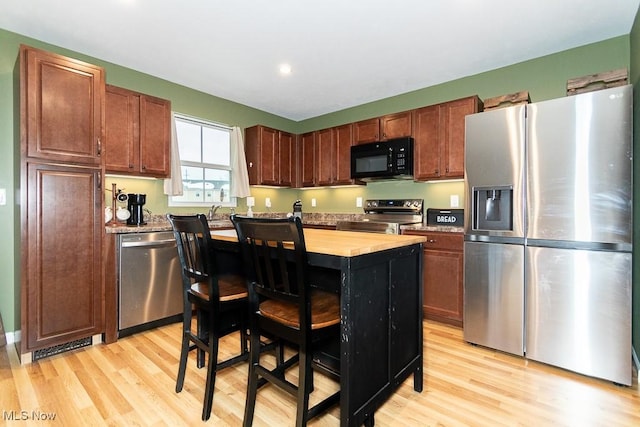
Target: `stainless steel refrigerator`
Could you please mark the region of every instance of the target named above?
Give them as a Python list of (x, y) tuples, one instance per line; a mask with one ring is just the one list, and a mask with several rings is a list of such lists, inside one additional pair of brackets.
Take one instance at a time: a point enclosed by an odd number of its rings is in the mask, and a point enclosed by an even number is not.
[(574, 96), (469, 115), (466, 120), (465, 170), (464, 339), (469, 342), (511, 353), (587, 375), (630, 386), (632, 378), (631, 324), (632, 217), (632, 86), (624, 86)]

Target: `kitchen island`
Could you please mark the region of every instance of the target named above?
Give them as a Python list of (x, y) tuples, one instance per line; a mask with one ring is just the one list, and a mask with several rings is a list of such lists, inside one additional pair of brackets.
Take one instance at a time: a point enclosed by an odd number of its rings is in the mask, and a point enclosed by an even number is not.
[[(305, 238), (314, 285), (339, 294), (341, 303), (341, 337), (339, 348), (327, 349), (325, 362), (339, 364), (341, 372), (341, 387), (340, 410), (341, 426), (359, 426), (379, 408), (401, 383), (413, 374), (414, 390), (421, 392), (423, 387), (422, 368), (423, 359), (422, 320), (423, 243), (427, 240), (424, 236), (410, 235), (391, 235), (318, 229), (304, 227)], [(115, 273), (115, 235), (122, 233), (138, 233), (170, 230), (167, 225), (158, 223), (139, 227), (112, 227), (107, 229), (106, 264), (113, 267), (106, 270), (105, 343), (117, 341), (117, 287)], [(217, 261), (221, 272), (243, 271), (235, 229), (226, 229), (226, 223), (212, 225), (211, 235), (220, 254)]]
[[(340, 426), (359, 426), (380, 407), (402, 382), (413, 373), (415, 390), (421, 392), (423, 387), (422, 368), (422, 246), (426, 237), (312, 229), (305, 228), (304, 233), (313, 284), (340, 294), (341, 312), (341, 338), (339, 347), (334, 354), (328, 349), (327, 356), (339, 364), (341, 373)], [(219, 259), (220, 268), (227, 270), (237, 268), (238, 250), (237, 237), (234, 230), (213, 230), (211, 234), (221, 253), (230, 255), (229, 259)]]

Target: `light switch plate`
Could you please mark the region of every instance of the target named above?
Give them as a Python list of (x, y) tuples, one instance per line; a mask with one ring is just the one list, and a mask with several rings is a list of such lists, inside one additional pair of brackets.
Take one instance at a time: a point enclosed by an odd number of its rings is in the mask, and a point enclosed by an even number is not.
[(356, 207), (360, 207), (360, 209), (363, 205), (363, 201), (362, 197), (357, 197), (356, 200)]
[(313, 198), (311, 200), (311, 205), (312, 207), (316, 207), (317, 205), (316, 200), (317, 199)]
[(4, 188), (0, 188), (0, 205), (6, 205), (7, 203), (7, 198), (6, 189)]
[(270, 197), (266, 197), (265, 200), (265, 207), (270, 208), (271, 206), (271, 201)]
[(451, 208), (455, 208), (459, 207), (459, 196), (457, 195), (451, 195), (450, 198), (450, 204)]

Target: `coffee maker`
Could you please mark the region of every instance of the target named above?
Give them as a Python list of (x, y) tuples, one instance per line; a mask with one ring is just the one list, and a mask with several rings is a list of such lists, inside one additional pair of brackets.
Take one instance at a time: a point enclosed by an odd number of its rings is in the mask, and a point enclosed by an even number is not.
[(144, 212), (143, 207), (146, 202), (146, 194), (128, 194), (128, 211), (130, 212), (130, 216), (127, 220), (127, 225), (134, 225), (138, 226), (146, 224), (144, 220)]

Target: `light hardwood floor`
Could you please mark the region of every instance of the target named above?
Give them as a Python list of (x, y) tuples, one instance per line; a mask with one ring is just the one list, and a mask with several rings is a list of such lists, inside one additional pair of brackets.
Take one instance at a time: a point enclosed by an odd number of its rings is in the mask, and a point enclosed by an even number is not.
[[(422, 393), (414, 392), (412, 377), (375, 414), (376, 426), (640, 426), (640, 394), (635, 373), (632, 387), (622, 387), (509, 355), (464, 343), (461, 329), (427, 321), (424, 325), (424, 389)], [(98, 345), (51, 357), (29, 365), (20, 366), (14, 352), (1, 348), (0, 352), (0, 425), (121, 426), (163, 426), (200, 425), (205, 369), (196, 370), (194, 359), (189, 362), (184, 389), (179, 395), (174, 392), (179, 352), (180, 324), (174, 324), (125, 338), (111, 345)], [(218, 373), (211, 419), (205, 424), (219, 426), (241, 426), (244, 405), (246, 381), (246, 363)], [(271, 385), (259, 390), (254, 426), (292, 426), (295, 418), (295, 401)], [(312, 421), (310, 426), (339, 426), (338, 407)], [(316, 375), (316, 393), (328, 393), (335, 387), (332, 382)], [(235, 337), (227, 337), (222, 344), (221, 356), (237, 349)], [(37, 421), (49, 416), (56, 416), (54, 421)], [(9, 421), (11, 417), (25, 420)]]

